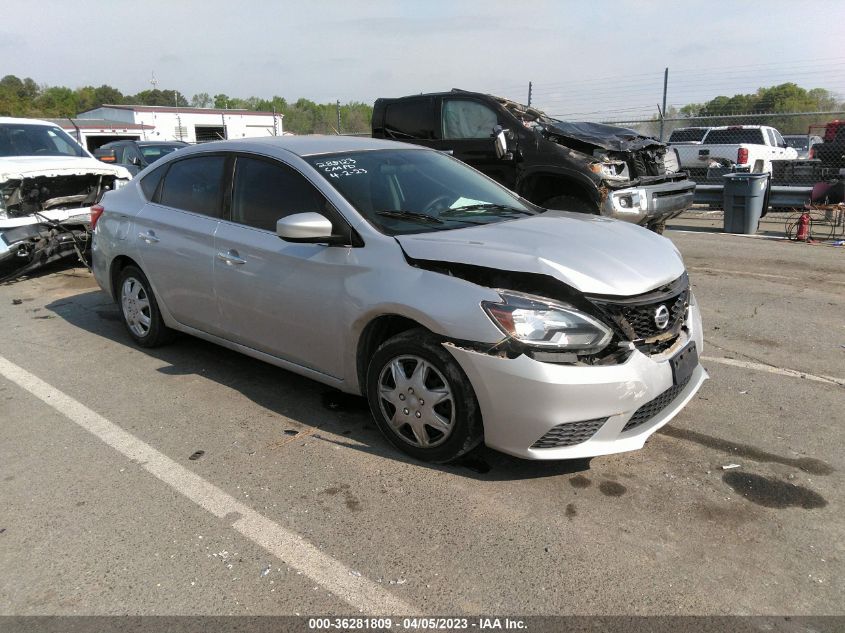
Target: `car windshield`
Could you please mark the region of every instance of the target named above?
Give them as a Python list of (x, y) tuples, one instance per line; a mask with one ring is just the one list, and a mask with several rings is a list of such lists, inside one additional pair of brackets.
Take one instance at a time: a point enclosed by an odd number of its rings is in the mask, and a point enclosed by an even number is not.
[(459, 161), (436, 151), (393, 149), (312, 156), (306, 159), (338, 192), (346, 198), (367, 221), (387, 235), (438, 231), (499, 222), (543, 212)]
[(18, 123), (1, 123), (0, 128), (0, 156), (62, 156), (85, 157), (86, 153), (71, 137), (58, 127), (54, 126)]
[(159, 144), (155, 145), (144, 145), (139, 148), (148, 164), (151, 164), (168, 154), (173, 152), (183, 147), (182, 145), (168, 144)]

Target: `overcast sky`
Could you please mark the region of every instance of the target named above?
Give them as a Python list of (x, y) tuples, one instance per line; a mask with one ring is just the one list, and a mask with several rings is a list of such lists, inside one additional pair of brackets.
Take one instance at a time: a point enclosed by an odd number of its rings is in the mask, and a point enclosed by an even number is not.
[(460, 88), (492, 92), (525, 102), (529, 80), (534, 82), (534, 104), (550, 113), (592, 118), (651, 116), (662, 94), (663, 68), (670, 66), (669, 104), (684, 104), (792, 80), (805, 88), (825, 87), (845, 96), (845, 52), (837, 35), (824, 36), (828, 25), (845, 25), (845, 1), (768, 0), (753, 2), (620, 0), (588, 1), (351, 1), (115, 0), (4, 0), (0, 26), (0, 75), (13, 74), (51, 85), (79, 86), (109, 84), (128, 94), (149, 88), (153, 70), (160, 88), (175, 88), (190, 96), (201, 91), (239, 97), (280, 95), (292, 101), (302, 96), (317, 101), (372, 101), (377, 97)]

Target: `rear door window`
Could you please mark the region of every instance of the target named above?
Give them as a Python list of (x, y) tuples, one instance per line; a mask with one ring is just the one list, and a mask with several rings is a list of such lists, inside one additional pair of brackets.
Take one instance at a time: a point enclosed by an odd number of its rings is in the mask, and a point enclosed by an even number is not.
[(222, 215), (221, 197), (224, 169), (226, 158), (222, 154), (184, 159), (171, 163), (163, 183), (159, 202), (163, 205), (220, 219)]
[(430, 98), (417, 98), (415, 99), (404, 99), (387, 105), (385, 111), (385, 120), (384, 127), (386, 136), (393, 138), (408, 138), (430, 140), (436, 138), (437, 123), (434, 110), (434, 101)]
[(231, 220), (237, 223), (272, 232), (276, 232), (276, 223), (279, 219), (296, 213), (317, 212), (330, 218), (336, 227), (335, 219), (324, 196), (298, 172), (290, 167), (274, 161), (243, 157), (238, 157), (236, 165), (232, 196)]

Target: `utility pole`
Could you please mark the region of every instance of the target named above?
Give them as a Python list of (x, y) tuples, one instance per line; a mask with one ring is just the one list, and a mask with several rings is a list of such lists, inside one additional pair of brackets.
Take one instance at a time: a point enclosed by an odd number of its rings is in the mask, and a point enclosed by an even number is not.
[(667, 66), (664, 72), (664, 81), (663, 92), (662, 107), (660, 123), (660, 130), (659, 139), (662, 143), (664, 139), (664, 123), (666, 112), (667, 91), (668, 83), (668, 76), (669, 70)]
[(177, 132), (179, 137), (179, 141), (183, 140), (181, 121), (180, 115), (178, 111), (178, 94), (176, 90), (174, 90), (174, 107), (176, 111), (177, 123)]
[(341, 116), (340, 103), (339, 98), (336, 103), (337, 126), (337, 134), (339, 135), (341, 132)]
[(532, 83), (533, 82), (529, 81), (528, 92), (528, 99), (527, 103), (528, 107), (531, 107), (532, 95)]

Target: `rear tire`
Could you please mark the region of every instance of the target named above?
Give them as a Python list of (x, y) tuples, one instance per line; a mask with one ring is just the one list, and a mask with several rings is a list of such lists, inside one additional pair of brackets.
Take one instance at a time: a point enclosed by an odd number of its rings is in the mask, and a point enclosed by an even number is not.
[(592, 214), (598, 214), (598, 208), (594, 203), (581, 197), (570, 195), (560, 195), (549, 199), (544, 202), (542, 206), (549, 209), (561, 210), (579, 213)]
[(368, 400), (372, 414), (380, 430), (392, 444), (407, 454), (419, 460), (440, 463), (452, 461), (474, 448), (481, 442), (483, 435), (480, 409), (469, 379), (451, 355), (445, 350), (437, 337), (423, 329), (414, 329), (394, 336), (379, 347), (369, 364), (366, 383)]
[(139, 346), (149, 348), (155, 347), (168, 343), (174, 338), (175, 332), (165, 325), (155, 297), (148, 280), (141, 270), (135, 266), (129, 265), (119, 273), (116, 289), (118, 302), (124, 324), (131, 337)]

